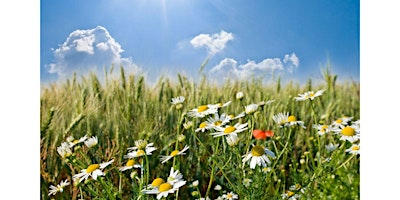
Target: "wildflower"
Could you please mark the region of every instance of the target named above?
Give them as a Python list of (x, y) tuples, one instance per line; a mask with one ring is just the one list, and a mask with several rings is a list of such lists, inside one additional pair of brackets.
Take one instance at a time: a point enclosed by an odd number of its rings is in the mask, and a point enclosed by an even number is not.
[(334, 131), (338, 134), (341, 135), (340, 140), (346, 140), (352, 143), (353, 143), (359, 140), (360, 138), (360, 133), (359, 126), (355, 124), (354, 124), (350, 126), (345, 126), (345, 127), (341, 129), (339, 128), (332, 130)]
[(225, 107), (231, 104), (231, 101), (229, 101), (223, 104), (221, 103), (214, 104), (208, 105), (212, 108), (218, 108), (216, 109), (220, 108)]
[(49, 193), (48, 196), (53, 195), (55, 195), (57, 192), (61, 192), (59, 193), (63, 192), (65, 186), (70, 185), (70, 184), (67, 179), (65, 181), (61, 181), (60, 184), (56, 185), (58, 186), (50, 185), (49, 189)]
[(276, 100), (268, 100), (267, 102), (263, 101), (260, 102), (259, 101), (258, 106), (263, 107), (266, 105), (268, 105), (274, 102)]
[(331, 126), (335, 128), (343, 128), (347, 125), (349, 125), (349, 122), (354, 118), (352, 117), (348, 117), (344, 116), (340, 118), (339, 118), (333, 122), (332, 122)]
[(197, 187), (199, 185), (199, 181), (197, 180), (196, 180), (192, 182), (192, 186), (195, 187)]
[(305, 129), (306, 127), (304, 126), (304, 122), (300, 121), (297, 121), (297, 118), (293, 115), (292, 115), (288, 117), (287, 122), (285, 125), (285, 126), (289, 126), (289, 127), (293, 126), (298, 125)]
[(353, 144), (350, 148), (345, 150), (345, 152), (347, 152), (351, 154), (359, 155), (360, 153), (360, 145), (358, 144)]
[(218, 108), (214, 106), (210, 105), (201, 105), (203, 106), (198, 106), (200, 107), (188, 111), (187, 115), (191, 117), (202, 118), (206, 116), (206, 115), (213, 114), (218, 112)]
[(236, 115), (230, 114), (232, 115), (227, 115), (227, 116), (230, 120), (230, 121), (241, 118), (245, 116), (245, 112), (243, 112), (239, 114), (235, 116)]
[(254, 138), (258, 140), (264, 140), (268, 137), (273, 137), (274, 133), (272, 130), (268, 130), (264, 131), (262, 130), (257, 129), (253, 130), (253, 134), (252, 132)]
[(64, 142), (60, 144), (62, 145), (58, 147), (57, 146), (57, 151), (59, 154), (63, 159), (68, 157), (73, 154), (72, 153), (72, 151), (71, 150), (68, 142)]
[(222, 187), (221, 186), (217, 184), (214, 188), (214, 190), (218, 191), (222, 189)]
[(157, 194), (157, 199), (161, 199), (162, 197), (166, 198), (170, 193), (174, 193), (182, 186), (186, 184), (186, 183), (187, 182), (182, 179), (183, 178), (182, 174), (179, 173), (179, 171), (174, 171), (174, 169), (172, 167), (171, 170), (170, 175), (168, 179), (170, 179), (169, 181), (165, 182), (164, 183), (162, 179), (158, 179), (157, 183), (153, 185), (158, 185), (158, 187), (154, 187), (150, 190), (142, 190), (143, 193), (148, 194)]
[(189, 129), (193, 126), (193, 121), (187, 121), (189, 122), (185, 122), (184, 125), (183, 123), (184, 129), (188, 130)]
[(271, 168), (269, 167), (264, 167), (263, 169), (262, 167), (262, 172), (267, 173), (271, 171)]
[(190, 148), (189, 147), (187, 144), (181, 151), (177, 150), (172, 151), (169, 156), (161, 156), (160, 160), (163, 161), (160, 163), (164, 163), (166, 162), (172, 158), (178, 155), (184, 155), (187, 153), (183, 153)]
[(222, 197), (225, 199), (230, 200), (238, 199), (238, 195), (234, 193), (232, 191), (228, 193), (223, 195)]
[(147, 186), (147, 188), (154, 189), (154, 188), (158, 188), (161, 184), (165, 183), (165, 180), (161, 178), (157, 177), (159, 178), (155, 178), (152, 182), (152, 183)]
[(181, 134), (179, 135), (178, 136), (178, 141), (181, 142), (185, 141), (186, 137), (185, 135)]
[(266, 163), (270, 164), (271, 162), (267, 156), (267, 155), (273, 158), (275, 158), (275, 154), (271, 151), (268, 149), (258, 145), (254, 145), (256, 146), (253, 146), (251, 152), (250, 152), (246, 155), (242, 156), (243, 158), (242, 162), (244, 163), (251, 159), (250, 164), (250, 168), (253, 169), (254, 169), (256, 165), (262, 165), (262, 167), (266, 167)]
[(327, 144), (329, 145), (325, 145), (327, 152), (331, 152), (335, 150), (339, 145), (340, 144), (335, 144), (335, 145), (331, 143)]
[(322, 95), (325, 90), (318, 90), (315, 94), (314, 91), (305, 92), (304, 94), (299, 94), (299, 97), (295, 97), (295, 100), (298, 101), (304, 101), (310, 99), (310, 100), (314, 100), (314, 98)]
[(102, 170), (113, 162), (115, 160), (111, 160), (111, 161), (99, 164), (93, 164), (89, 165), (86, 169), (81, 170), (81, 173), (77, 174), (74, 175), (73, 178), (80, 178), (79, 182), (82, 182), (83, 179), (88, 180), (86, 179), (90, 176), (95, 180), (96, 180), (98, 176), (102, 176), (105, 174), (100, 170)]
[(244, 178), (243, 181), (243, 185), (246, 187), (250, 186), (250, 184), (252, 181), (252, 179), (246, 178)]
[(251, 114), (257, 111), (258, 107), (258, 104), (252, 104), (245, 106), (245, 113), (247, 114)]
[(183, 107), (182, 103), (184, 102), (185, 98), (186, 97), (180, 96), (179, 97), (173, 98), (172, 97), (171, 104), (176, 106), (174, 107), (178, 110), (182, 108)]
[(71, 148), (76, 145), (83, 142), (87, 139), (87, 135), (85, 135), (85, 136), (81, 138), (78, 140), (74, 140), (73, 136), (68, 137), (67, 140), (69, 144), (70, 149)]
[(147, 144), (147, 141), (143, 140), (139, 140), (135, 141), (135, 147), (131, 147), (127, 149), (130, 151), (132, 151), (127, 154), (128, 155), (124, 155), (124, 158), (131, 158), (140, 157), (144, 155), (152, 155), (152, 152), (156, 150), (158, 148), (153, 147), (154, 144), (152, 143)]
[(215, 112), (214, 117), (209, 117), (207, 120), (207, 127), (205, 128), (209, 129), (214, 128), (219, 126), (219, 127), (224, 125), (230, 121), (230, 118), (224, 112), (220, 117), (218, 113), (216, 113)]
[(239, 140), (239, 138), (237, 136), (233, 135), (229, 136), (231, 137), (226, 137), (226, 140), (229, 146), (234, 146), (238, 144)]
[(85, 145), (89, 148), (90, 148), (98, 144), (98, 140), (97, 136), (94, 136), (90, 138), (85, 141), (84, 142)]
[(279, 127), (283, 127), (287, 122), (288, 116), (289, 118), (289, 113), (283, 114), (285, 113), (279, 113), (273, 116), (273, 120), (279, 125), (281, 126)]
[(281, 194), (281, 197), (284, 199), (292, 200), (296, 200), (300, 198), (302, 196), (299, 194), (295, 194), (295, 192), (288, 190), (283, 194)]
[(330, 132), (331, 130), (331, 126), (326, 125), (314, 124), (313, 127), (314, 128), (318, 130), (318, 134), (322, 136), (323, 135)]
[(237, 137), (237, 133), (242, 132), (248, 129), (249, 128), (245, 126), (249, 125), (247, 123), (243, 124), (238, 123), (233, 126), (228, 125), (224, 127), (216, 127), (214, 128), (218, 131), (210, 134), (211, 135), (212, 135), (215, 137), (223, 136), (225, 135), (228, 137)]
[(199, 132), (200, 131), (204, 132), (204, 131), (209, 129), (208, 123), (209, 122), (205, 121), (201, 123), (200, 123), (199, 127), (195, 130), (195, 132)]
[(236, 99), (240, 100), (244, 97), (244, 93), (242, 92), (237, 92), (236, 95)]
[(125, 166), (119, 168), (119, 171), (123, 171), (134, 168), (141, 168), (141, 165), (140, 164), (136, 164), (134, 160), (133, 159), (129, 159), (126, 164)]

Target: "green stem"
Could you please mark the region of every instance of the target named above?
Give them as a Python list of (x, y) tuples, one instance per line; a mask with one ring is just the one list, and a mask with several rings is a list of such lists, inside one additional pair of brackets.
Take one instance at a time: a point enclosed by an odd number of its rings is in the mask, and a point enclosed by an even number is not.
[[(214, 176), (214, 172), (216, 164), (216, 162), (213, 158), (212, 161), (213, 162), (211, 174), (209, 182), (206, 193), (205, 197), (207, 197), (209, 193), (213, 180)], [(218, 152), (219, 142), (221, 137), (218, 137), (216, 143), (217, 141), (216, 147), (214, 151), (214, 152)], [(214, 154), (213, 155), (214, 157)]]
[(291, 137), (292, 130), (290, 127), (288, 137), (284, 147), (277, 157), (275, 162), (273, 166), (272, 167), (273, 170), (274, 168), (278, 162), (280, 157), (281, 157), (287, 148), (288, 145)]

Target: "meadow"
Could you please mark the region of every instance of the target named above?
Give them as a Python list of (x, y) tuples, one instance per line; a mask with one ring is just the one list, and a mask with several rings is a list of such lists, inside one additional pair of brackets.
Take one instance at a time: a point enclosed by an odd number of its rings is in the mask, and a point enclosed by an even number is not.
[(312, 78), (303, 86), (293, 82), (281, 84), (279, 79), (272, 84), (265, 84), (260, 80), (232, 81), (219, 85), (208, 82), (204, 75), (197, 83), (177, 73), (177, 81), (161, 77), (153, 87), (148, 86), (143, 76), (125, 73), (122, 67), (117, 78), (111, 78), (110, 71), (105, 71), (102, 80), (94, 74), (80, 77), (75, 76), (63, 82), (53, 83), (42, 88), (40, 98), (40, 177), (41, 199), (250, 199), (360, 199), (360, 85), (355, 82), (336, 83), (337, 77), (327, 69), (321, 70), (325, 82), (314, 86)]

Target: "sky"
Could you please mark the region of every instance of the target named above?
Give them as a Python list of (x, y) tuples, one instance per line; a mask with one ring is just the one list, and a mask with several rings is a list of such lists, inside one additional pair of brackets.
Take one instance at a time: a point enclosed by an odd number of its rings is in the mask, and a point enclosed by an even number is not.
[(323, 79), (320, 70), (329, 63), (333, 73), (338, 74), (338, 80), (346, 80), (359, 81), (360, 71), (360, 4), (359, 0), (333, 1), (309, 0), (306, 2), (294, 0), (270, 1), (259, 0), (249, 1), (232, 0), (228, 1), (216, 0), (90, 0), (83, 1), (69, 0), (47, 1), (41, 0), (40, 5), (40, 75), (41, 83), (48, 83), (68, 78), (75, 72), (80, 75), (94, 72), (104, 77), (104, 67), (109, 71), (112, 65), (115, 69), (122, 65), (126, 72), (144, 75), (149, 82), (156, 82), (160, 76), (177, 77), (177, 72), (193, 80), (200, 78), (200, 67), (204, 61), (208, 61), (202, 71), (211, 81), (220, 82), (226, 80), (247, 80), (253, 77), (269, 81), (275, 80), (280, 76), (282, 80), (291, 80), (302, 83), (310, 78), (316, 81)]

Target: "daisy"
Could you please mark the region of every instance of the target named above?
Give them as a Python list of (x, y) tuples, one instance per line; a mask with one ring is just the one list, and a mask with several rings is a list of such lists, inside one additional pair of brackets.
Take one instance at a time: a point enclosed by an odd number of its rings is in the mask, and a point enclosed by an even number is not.
[(271, 171), (271, 168), (269, 167), (264, 167), (263, 169), (262, 167), (262, 172), (265, 173), (267, 173)]
[(85, 145), (89, 148), (94, 146), (98, 144), (98, 140), (97, 136), (94, 136), (90, 138), (85, 141), (84, 142)]
[(250, 152), (246, 155), (241, 156), (243, 157), (243, 158), (242, 162), (244, 163), (250, 160), (251, 158), (250, 164), (250, 168), (253, 169), (257, 166), (255, 165), (262, 165), (262, 167), (266, 167), (267, 166), (266, 163), (270, 164), (271, 162), (267, 156), (267, 155), (273, 158), (275, 158), (275, 154), (271, 151), (268, 149), (258, 145), (254, 145), (256, 146), (253, 146), (251, 152)]
[(178, 182), (182, 180), (183, 180), (183, 175), (178, 171), (180, 170), (176, 170), (176, 172), (173, 167), (171, 167), (170, 172), (170, 174), (168, 178), (167, 177), (167, 182), (171, 184), (177, 183)]
[(172, 98), (171, 103), (173, 105), (182, 104), (184, 102), (185, 98), (186, 97), (181, 96), (177, 96), (179, 97)]
[(229, 146), (234, 146), (238, 144), (239, 140), (240, 139), (236, 136), (238, 135), (231, 135), (230, 137), (226, 137), (226, 140)]
[(229, 101), (223, 104), (221, 103), (207, 105), (212, 108), (217, 108), (218, 109), (224, 107), (225, 107), (231, 104), (231, 101)]
[(236, 99), (240, 100), (244, 97), (244, 93), (242, 92), (237, 92), (236, 95)]
[(57, 146), (57, 151), (62, 158), (66, 158), (72, 155), (72, 150), (71, 150), (68, 142), (64, 142), (60, 144), (62, 145), (58, 147)]
[(216, 113), (215, 112), (214, 117), (209, 117), (207, 120), (207, 125), (208, 129), (214, 128), (215, 130), (215, 127), (222, 126), (229, 122), (230, 120), (230, 118), (226, 115), (228, 114), (223, 113), (220, 117), (218, 113)]
[(321, 136), (330, 132), (332, 128), (331, 127), (331, 126), (326, 125), (314, 124), (313, 127), (314, 128), (318, 130), (318, 134), (321, 135)]
[(232, 114), (227, 116), (230, 120), (230, 121), (241, 118), (245, 116), (245, 112), (243, 112), (237, 115), (236, 116)]
[(208, 105), (201, 105), (202, 106), (198, 106), (200, 107), (188, 111), (187, 115), (190, 117), (201, 118), (205, 117), (205, 116), (210, 114), (214, 114), (218, 112), (218, 108), (216, 106)]
[(187, 121), (189, 122), (185, 122), (183, 125), (184, 129), (188, 130), (189, 129), (193, 126), (193, 121)]
[(285, 125), (289, 116), (289, 113), (283, 114), (285, 113), (279, 113), (273, 116), (273, 120), (279, 125), (280, 125), (281, 128)]
[(292, 200), (296, 200), (300, 198), (301, 197), (300, 194), (295, 194), (295, 192), (289, 190), (287, 191), (283, 194), (281, 194), (281, 197), (284, 199)]
[(205, 122), (200, 123), (199, 127), (194, 131), (196, 132), (200, 132), (198, 131), (204, 132), (210, 128), (210, 126), (208, 126), (208, 122), (207, 121), (203, 121)]
[(161, 178), (157, 177), (159, 178), (156, 178), (152, 181), (153, 182), (146, 187), (150, 189), (150, 190), (156, 188), (158, 188), (161, 184), (165, 183), (165, 180)]
[(190, 148), (189, 147), (187, 144), (181, 151), (177, 150), (172, 151), (169, 156), (161, 156), (160, 160), (163, 161), (160, 163), (164, 163), (166, 162), (172, 158), (178, 155), (184, 155), (187, 153), (183, 153)]
[(119, 168), (119, 171), (123, 171), (134, 168), (139, 168), (143, 167), (139, 164), (136, 164), (134, 160), (133, 159), (129, 159), (126, 164), (125, 166)]
[(152, 152), (156, 150), (158, 148), (153, 147), (154, 143), (149, 143), (148, 145), (146, 140), (137, 140), (136, 142), (135, 140), (135, 145), (134, 147), (130, 147), (129, 146), (128, 151), (132, 151), (123, 157), (126, 158), (131, 158), (140, 157), (144, 155), (152, 155)]
[(192, 182), (192, 187), (197, 187), (199, 185), (199, 181), (197, 180), (196, 180)]
[(354, 124), (350, 126), (346, 126), (343, 128), (342, 129), (338, 128), (334, 130), (337, 134), (341, 135), (340, 140), (346, 140), (352, 143), (353, 143), (359, 140), (360, 138), (360, 133), (359, 126), (355, 124)]
[(289, 116), (287, 119), (287, 123), (284, 125), (289, 127), (298, 125), (305, 129), (307, 128), (304, 126), (304, 122), (302, 121), (298, 121), (296, 117), (293, 115)]
[(153, 149), (153, 147), (155, 151), (156, 148), (152, 146), (154, 145), (154, 143), (150, 143), (148, 144), (146, 140), (140, 139), (141, 140), (137, 140), (133, 143), (135, 143), (135, 146), (133, 147), (129, 147), (128, 150), (138, 150), (149, 149)]
[(56, 186), (50, 185), (49, 189), (49, 193), (48, 196), (53, 195), (54, 195), (58, 192), (63, 192), (64, 187), (68, 185), (69, 185), (71, 184), (67, 181), (69, 180), (64, 180), (66, 181), (61, 181), (60, 184), (59, 184)]
[(360, 153), (360, 145), (358, 144), (353, 144), (350, 148), (345, 150), (345, 152), (347, 152), (351, 154), (359, 155)]
[(252, 179), (246, 178), (244, 178), (243, 181), (243, 185), (246, 187), (250, 186), (250, 184), (252, 181)]
[(86, 135), (78, 140), (74, 140), (73, 136), (71, 136), (67, 138), (67, 142), (69, 143), (69, 147), (71, 148), (76, 145), (83, 142), (87, 139), (87, 135)]
[(320, 90), (315, 93), (314, 92), (314, 91), (305, 92), (304, 94), (299, 94), (299, 97), (295, 97), (295, 100), (298, 101), (304, 101), (310, 99), (310, 100), (314, 100), (314, 98), (322, 95), (325, 90)]
[(352, 119), (354, 117), (348, 117), (344, 116), (344, 117), (339, 118), (333, 122), (332, 122), (331, 126), (335, 128), (343, 128), (347, 125), (349, 125), (349, 123)]
[(183, 107), (182, 103), (184, 102), (185, 98), (186, 97), (180, 96), (179, 97), (173, 98), (172, 97), (171, 104), (176, 106), (174, 107), (179, 110), (180, 109)]
[(228, 193), (223, 195), (222, 197), (225, 199), (230, 200), (238, 199), (238, 195), (234, 193), (232, 191)]
[(247, 114), (251, 114), (257, 111), (258, 107), (258, 104), (252, 104), (245, 106), (245, 113)]
[(244, 131), (248, 129), (249, 128), (245, 126), (249, 125), (247, 123), (243, 124), (238, 123), (233, 126), (228, 125), (224, 127), (215, 127), (216, 132), (209, 134), (212, 135), (215, 137), (223, 136), (225, 135), (228, 137), (234, 137), (233, 139), (237, 138), (237, 133), (243, 132)]
[(219, 191), (223, 188), (221, 186), (217, 184), (214, 188), (214, 190)]
[(143, 190), (143, 193), (148, 194), (157, 194), (157, 199), (161, 199), (163, 197), (165, 198), (169, 195), (167, 194), (172, 194), (176, 192), (179, 188), (186, 184), (186, 181), (180, 180), (174, 184), (168, 183), (168, 182), (160, 184), (159, 187), (154, 188), (151, 190)]
[(95, 180), (96, 180), (98, 176), (104, 176), (104, 173), (100, 170), (102, 170), (113, 162), (115, 160), (111, 160), (111, 161), (99, 164), (93, 164), (89, 165), (86, 169), (81, 170), (81, 173), (73, 175), (73, 179), (80, 178), (79, 182), (82, 182), (83, 179), (88, 180), (86, 179), (90, 176)]

